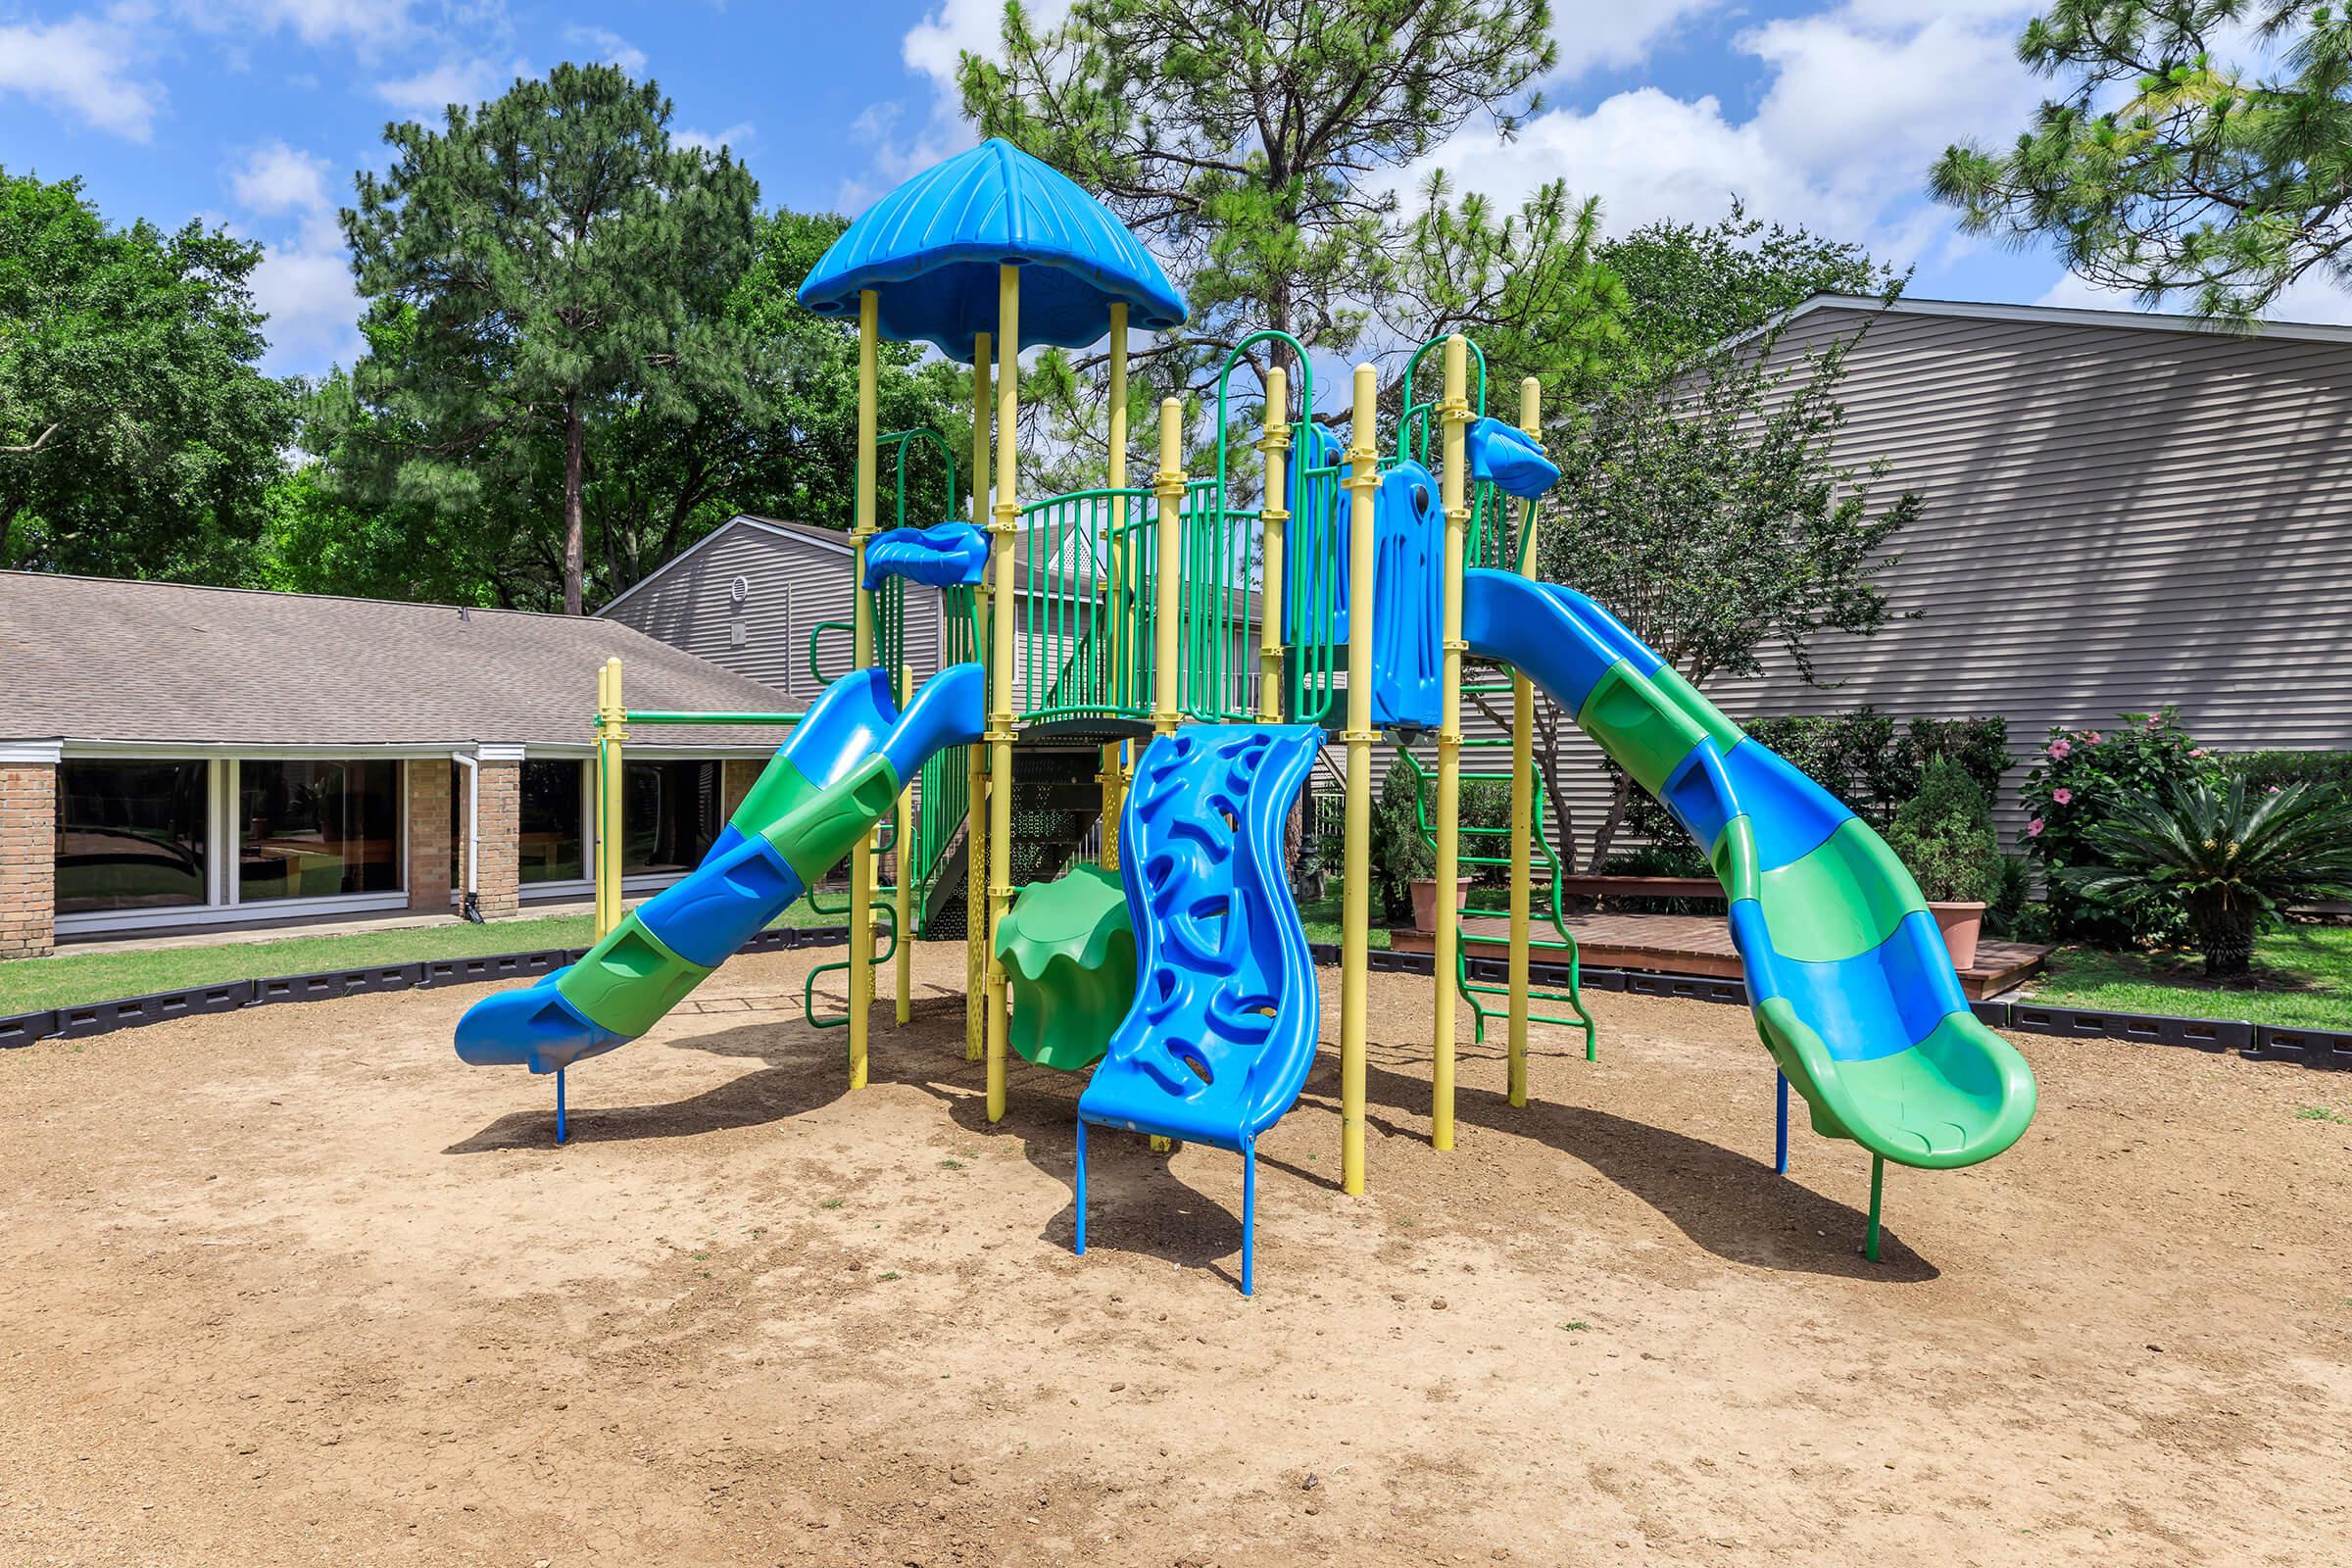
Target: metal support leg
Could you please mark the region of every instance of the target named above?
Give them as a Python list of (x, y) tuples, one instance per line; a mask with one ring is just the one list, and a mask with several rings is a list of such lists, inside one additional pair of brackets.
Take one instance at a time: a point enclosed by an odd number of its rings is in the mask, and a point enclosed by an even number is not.
[(1873, 1160), (1868, 1227), (1864, 1251), (1866, 1259), (1875, 1263), (1881, 1260), (1881, 1226), (1884, 1162), (1884, 1157), (1874, 1153)]
[(1248, 1296), (1253, 1294), (1253, 1251), (1255, 1197), (1255, 1169), (1254, 1143), (1244, 1148), (1245, 1171), (1241, 1287), (1243, 1295)]
[(565, 1069), (560, 1066), (556, 1075), (556, 1143), (560, 1147), (565, 1143), (566, 1136), (565, 1098)]
[(1081, 1117), (1076, 1124), (1075, 1196), (1075, 1219), (1074, 1253), (1081, 1256), (1086, 1252), (1087, 1197), (1087, 1125)]
[(1776, 1152), (1774, 1169), (1776, 1174), (1786, 1175), (1788, 1167), (1788, 1082), (1784, 1072), (1777, 1075)]

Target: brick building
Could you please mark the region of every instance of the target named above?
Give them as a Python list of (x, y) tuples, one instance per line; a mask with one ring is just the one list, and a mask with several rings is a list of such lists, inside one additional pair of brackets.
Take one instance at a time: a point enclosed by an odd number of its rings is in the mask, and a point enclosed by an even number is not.
[[(12, 698), (0, 724), (0, 957), (37, 955), (72, 939), (197, 926), (264, 925), (373, 911), (454, 909), (468, 889), (483, 916), (511, 915), (533, 901), (587, 898), (597, 847), (589, 829), (595, 672), (608, 656), (622, 659), (625, 701), (639, 709), (761, 711), (784, 709), (776, 692), (612, 620), (0, 571), (0, 658)], [(632, 735), (625, 754), (624, 888), (642, 894), (691, 869), (780, 738), (777, 730), (662, 728)]]

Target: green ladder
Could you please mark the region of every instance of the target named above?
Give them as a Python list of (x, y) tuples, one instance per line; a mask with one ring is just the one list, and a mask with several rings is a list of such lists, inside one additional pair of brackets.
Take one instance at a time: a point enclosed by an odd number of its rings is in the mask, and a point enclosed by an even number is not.
[[(1546, 827), (1545, 800), (1541, 778), (1531, 778), (1534, 870), (1548, 886), (1548, 919), (1554, 938), (1530, 937), (1531, 962), (1537, 953), (1565, 955), (1570, 979), (1565, 992), (1529, 987), (1530, 1020), (1582, 1031), (1588, 1062), (1596, 1059), (1595, 1024), (1581, 1000), (1581, 962), (1577, 942), (1568, 927), (1562, 906), (1562, 867)], [(1507, 1017), (1510, 985), (1473, 980), (1467, 944), (1456, 943), (1456, 989), (1472, 1010), (1475, 1042), (1483, 1045), (1485, 1024), (1490, 1016)], [(1509, 867), (1509, 828), (1507, 822), (1501, 827), (1459, 825), (1457, 832), (1462, 845), (1457, 857), (1461, 867)], [(1431, 813), (1436, 778), (1407, 748), (1398, 753), (1414, 775), (1417, 825), (1425, 841), (1435, 848), (1436, 832)], [(1499, 783), (1508, 789), (1511, 777), (1507, 765), (1502, 772), (1460, 772), (1460, 783)], [(1502, 839), (1501, 855), (1470, 852), (1469, 840)], [(1509, 739), (1464, 740), (1464, 750), (1509, 749)], [(1568, 1013), (1536, 1011), (1537, 1003), (1567, 1006)], [(1502, 1007), (1490, 1007), (1481, 998), (1505, 998)], [(1456, 910), (1457, 919), (1473, 912), (1466, 905)]]

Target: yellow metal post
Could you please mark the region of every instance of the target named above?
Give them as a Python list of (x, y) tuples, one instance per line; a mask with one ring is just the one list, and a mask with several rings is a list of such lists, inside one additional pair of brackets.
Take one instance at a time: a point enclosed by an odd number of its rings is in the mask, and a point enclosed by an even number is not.
[(1441, 726), (1437, 744), (1439, 766), (1437, 800), (1434, 1056), (1433, 1064), (1433, 1147), (1448, 1151), (1454, 1146), (1455, 1029), (1459, 913), (1456, 896), (1458, 858), (1463, 555), (1467, 519), (1465, 444), (1468, 419), (1466, 340), (1459, 333), (1448, 336), (1445, 351), (1445, 395), (1439, 410), (1444, 423), (1444, 467), (1440, 485), (1444, 509)]
[[(1187, 483), (1182, 465), (1183, 400), (1169, 397), (1160, 403), (1159, 465), (1154, 483), (1158, 511), (1154, 527), (1156, 549), (1154, 684), (1153, 727), (1156, 736), (1174, 735), (1181, 722), (1182, 692), (1179, 663), (1179, 632), (1182, 535)], [(1175, 1141), (1153, 1134), (1148, 1142), (1152, 1152), (1169, 1152)]]
[[(1101, 629), (1106, 652), (1105, 700), (1119, 704), (1123, 695), (1120, 677), (1124, 658), (1132, 653), (1122, 643), (1121, 601), (1128, 590), (1125, 527), (1127, 513), (1125, 496), (1115, 493), (1126, 488), (1128, 424), (1127, 305), (1121, 301), (1110, 307), (1108, 376), (1109, 418), (1106, 485), (1113, 493), (1109, 506), (1108, 581), (1101, 612), (1106, 619)], [(1125, 783), (1121, 743), (1114, 742), (1102, 747), (1100, 782), (1102, 790), (1100, 865), (1114, 870), (1119, 866), (1118, 836)]]
[[(866, 547), (876, 525), (878, 295), (871, 289), (860, 292), (858, 426), (855, 517), (853, 532), (854, 669), (865, 670), (874, 661), (874, 609), (872, 595), (863, 586)], [(852, 859), (850, 985), (849, 989), (850, 1089), (867, 1085), (873, 978), (873, 889), (875, 878), (874, 833), (870, 830), (858, 837)]]
[(1346, 746), (1347, 785), (1344, 865), (1343, 990), (1342, 1033), (1343, 1188), (1350, 1196), (1365, 1191), (1364, 1118), (1367, 1052), (1370, 842), (1372, 804), (1371, 756), (1374, 739), (1371, 700), (1373, 652), (1372, 618), (1375, 567), (1373, 518), (1378, 461), (1373, 446), (1377, 388), (1374, 368), (1360, 364), (1354, 370), (1352, 428), (1346, 484), (1350, 492), (1348, 560), (1349, 605)]
[(1013, 565), (1017, 514), (1018, 321), (1019, 269), (1000, 266), (998, 329), (997, 496), (991, 528), (992, 578), (994, 585), (990, 708), (985, 735), (991, 758), (989, 855), (990, 866), (986, 1002), (986, 1115), (991, 1123), (1001, 1120), (1005, 1110), (1008, 1023), (1005, 970), (997, 953), (995, 934), (1011, 902), (1012, 696), (1015, 667)]
[(1260, 450), (1263, 455), (1262, 564), (1259, 605), (1261, 635), (1258, 715), (1266, 723), (1280, 723), (1284, 716), (1283, 686), (1286, 525), (1290, 515), (1286, 506), (1285, 480), (1291, 430), (1287, 417), (1287, 373), (1279, 367), (1271, 367), (1266, 373), (1264, 426)]
[[(1512, 678), (1513, 707), (1508, 986), (1508, 1102), (1516, 1107), (1527, 1104), (1527, 1064), (1532, 885), (1534, 691), (1530, 679), (1515, 669)], [(1531, 438), (1540, 439), (1540, 382), (1531, 375), (1521, 382), (1520, 426)], [(1520, 559), (1532, 574), (1537, 569), (1536, 508), (1530, 503), (1523, 513), (1523, 537), (1517, 541)]]
[[(914, 863), (914, 801), (911, 787), (903, 787), (898, 797), (894, 837), (896, 940), (895, 945), (895, 1021), (903, 1027), (911, 1019), (912, 890)], [(900, 669), (900, 691), (910, 699), (914, 687), (911, 665), (903, 662)]]
[(599, 670), (599, 710), (595, 788), (598, 813), (594, 891), (596, 936), (600, 940), (618, 925), (623, 914), (621, 885), (623, 863), (622, 831), (623, 771), (622, 743), (625, 737), (621, 660), (613, 656)]
[(1160, 403), (1159, 466), (1153, 482), (1158, 505), (1155, 525), (1156, 561), (1153, 681), (1153, 727), (1156, 735), (1172, 735), (1179, 726), (1182, 697), (1179, 664), (1179, 626), (1183, 511), (1187, 484), (1182, 463), (1183, 404), (1179, 398), (1167, 398)]
[[(966, 841), (966, 1060), (978, 1062), (985, 1056), (988, 933), (986, 893), (988, 870), (987, 833), (989, 766), (985, 746), (966, 747), (968, 771)], [(991, 333), (976, 333), (973, 362), (973, 416), (971, 520), (976, 527), (988, 528), (990, 490)], [(972, 657), (985, 662), (989, 659), (990, 594), (985, 580), (975, 590)]]

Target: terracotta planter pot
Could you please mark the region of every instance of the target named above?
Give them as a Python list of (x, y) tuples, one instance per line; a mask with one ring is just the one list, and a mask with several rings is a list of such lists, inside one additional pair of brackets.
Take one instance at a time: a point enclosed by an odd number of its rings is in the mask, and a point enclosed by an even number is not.
[(1955, 968), (1964, 971), (1972, 967), (1977, 956), (1984, 915), (1987, 906), (1981, 902), (1931, 903), (1929, 908), (1936, 922)]
[[(1419, 932), (1435, 934), (1438, 885), (1434, 878), (1413, 879), (1410, 885), (1414, 929)], [(1468, 877), (1457, 878), (1454, 906), (1458, 909), (1466, 900), (1471, 881)]]

